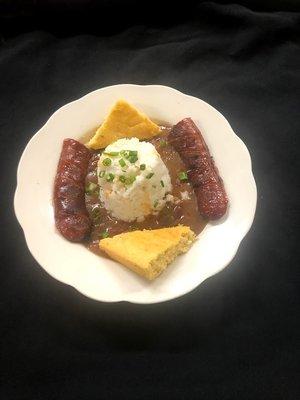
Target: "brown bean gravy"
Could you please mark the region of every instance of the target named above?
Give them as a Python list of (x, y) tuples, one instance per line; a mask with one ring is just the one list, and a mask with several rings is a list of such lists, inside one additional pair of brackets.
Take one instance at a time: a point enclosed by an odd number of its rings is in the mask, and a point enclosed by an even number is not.
[[(125, 232), (136, 230), (153, 229), (176, 226), (180, 224), (188, 226), (197, 234), (201, 233), (207, 222), (199, 214), (197, 202), (192, 185), (188, 182), (180, 180), (178, 174), (182, 171), (186, 171), (186, 168), (179, 155), (168, 142), (168, 135), (171, 128), (162, 126), (162, 134), (148, 141), (153, 144), (167, 167), (171, 178), (173, 189), (171, 194), (176, 198), (175, 203), (167, 202), (164, 208), (160, 211), (158, 215), (149, 215), (141, 222), (128, 222), (116, 219), (106, 210), (100, 201), (98, 191), (85, 194), (86, 207), (92, 222), (92, 227), (90, 237), (88, 243), (88, 248), (93, 251), (99, 253), (98, 243), (103, 237), (112, 236)], [(98, 184), (97, 169), (97, 165), (101, 151), (93, 154), (89, 164), (86, 180), (86, 187), (91, 183)]]

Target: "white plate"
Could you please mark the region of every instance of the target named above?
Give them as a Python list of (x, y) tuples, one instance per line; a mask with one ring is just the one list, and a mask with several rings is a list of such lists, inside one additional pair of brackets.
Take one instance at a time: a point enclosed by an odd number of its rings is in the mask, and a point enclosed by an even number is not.
[[(145, 86), (124, 84), (102, 88), (64, 106), (54, 113), (44, 126), (34, 135), (25, 148), (19, 163), (17, 175), (17, 185), (14, 202), (16, 216), (23, 229), (29, 250), (40, 265), (53, 277), (74, 287), (87, 296), (97, 300), (109, 302), (126, 301), (137, 303), (154, 303), (169, 300), (188, 293), (206, 279), (227, 266), (237, 252), (238, 246), (252, 224), (255, 212), (257, 195), (256, 186), (252, 173), (250, 155), (245, 145), (235, 134), (226, 119), (210, 105), (197, 98), (186, 95), (172, 88), (156, 85)], [(174, 124), (186, 117), (191, 117), (200, 129), (208, 145), (223, 178), (230, 203), (229, 211), (225, 218), (217, 223), (208, 224), (190, 251), (180, 257), (158, 278), (153, 282), (148, 282), (116, 262), (95, 255), (80, 244), (73, 244), (64, 239), (55, 229), (52, 202), (53, 184), (63, 139), (70, 137), (78, 140), (87, 132), (93, 130), (102, 122), (110, 107), (118, 98), (125, 98), (152, 118)]]

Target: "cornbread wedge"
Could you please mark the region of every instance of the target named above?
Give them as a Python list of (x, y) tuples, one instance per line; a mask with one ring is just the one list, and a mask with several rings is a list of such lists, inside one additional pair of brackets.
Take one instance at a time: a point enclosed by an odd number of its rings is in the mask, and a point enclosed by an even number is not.
[(148, 139), (159, 134), (160, 130), (159, 126), (154, 123), (144, 114), (127, 102), (121, 99), (117, 101), (106, 118), (101, 126), (97, 130), (95, 134), (87, 144), (87, 147), (97, 150), (105, 147), (115, 141), (121, 138), (128, 138), (135, 137), (139, 139)]
[(148, 230), (128, 232), (117, 235), (111, 238), (107, 238), (100, 240), (99, 247), (113, 259), (119, 262), (145, 278), (152, 280), (158, 276), (178, 255), (188, 251), (196, 237), (193, 231), (188, 226), (178, 226), (174, 227), (152, 230)]

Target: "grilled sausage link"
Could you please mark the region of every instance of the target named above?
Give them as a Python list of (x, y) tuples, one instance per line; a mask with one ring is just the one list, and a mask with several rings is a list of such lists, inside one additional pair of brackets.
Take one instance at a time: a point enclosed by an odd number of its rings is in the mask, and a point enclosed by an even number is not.
[(82, 241), (90, 233), (91, 223), (85, 205), (85, 179), (89, 161), (91, 157), (91, 153), (84, 145), (73, 139), (65, 139), (63, 145), (57, 170), (54, 187), (54, 204), (55, 222), (57, 228), (65, 238), (71, 241), (76, 242)]
[(197, 199), (199, 211), (202, 216), (211, 220), (216, 220), (223, 216), (226, 212), (228, 204), (228, 200), (221, 177), (205, 142), (199, 130), (191, 118), (186, 118), (174, 125), (169, 135), (168, 140), (174, 147), (181, 157), (187, 168), (189, 179), (193, 186)]

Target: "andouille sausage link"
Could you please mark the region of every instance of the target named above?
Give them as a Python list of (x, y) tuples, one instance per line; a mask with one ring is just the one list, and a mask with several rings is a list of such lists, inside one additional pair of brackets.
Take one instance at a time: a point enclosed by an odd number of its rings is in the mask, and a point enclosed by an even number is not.
[(196, 195), (200, 214), (206, 218), (212, 220), (218, 219), (223, 216), (226, 212), (228, 204), (228, 200), (221, 177), (205, 142), (199, 130), (191, 118), (186, 118), (174, 125), (169, 135), (168, 140), (174, 147), (181, 157), (187, 168), (189, 179), (193, 186)]
[(58, 165), (54, 188), (54, 207), (56, 227), (66, 239), (76, 242), (82, 241), (89, 234), (91, 226), (91, 222), (88, 215), (85, 204), (85, 179), (89, 161), (91, 157), (91, 153), (84, 145), (73, 139), (65, 139), (63, 145)]

